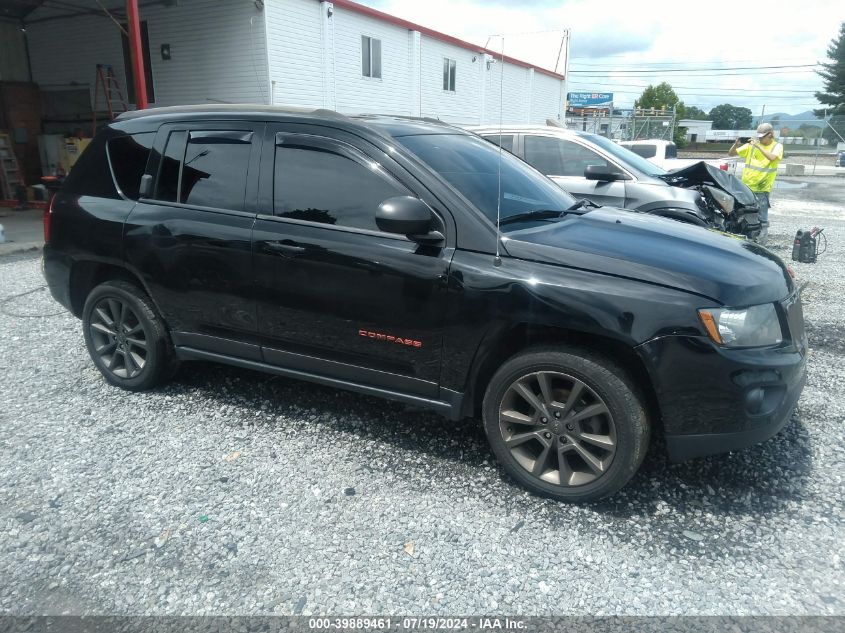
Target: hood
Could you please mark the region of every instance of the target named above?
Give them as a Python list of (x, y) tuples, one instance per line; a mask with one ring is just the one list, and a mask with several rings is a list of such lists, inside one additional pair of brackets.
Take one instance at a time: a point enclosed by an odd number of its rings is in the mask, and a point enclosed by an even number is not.
[(729, 193), (743, 206), (757, 206), (756, 199), (752, 191), (737, 177), (702, 161), (683, 168), (671, 171), (658, 177), (673, 186), (686, 187), (703, 184), (710, 185)]
[(606, 207), (602, 207), (580, 215), (570, 215), (566, 219), (507, 234), (503, 240), (508, 253), (514, 257), (608, 274), (666, 286), (704, 296), (726, 306), (739, 307), (782, 300), (794, 290), (794, 283), (781, 259), (761, 246), (745, 239), (668, 219)]

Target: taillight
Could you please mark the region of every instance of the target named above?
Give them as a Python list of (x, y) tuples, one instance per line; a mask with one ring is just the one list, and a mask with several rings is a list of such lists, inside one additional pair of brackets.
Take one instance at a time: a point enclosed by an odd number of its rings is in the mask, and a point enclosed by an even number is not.
[(44, 240), (45, 244), (50, 244), (51, 225), (53, 210), (53, 206), (55, 198), (55, 192), (50, 197), (48, 204), (43, 216), (43, 222)]
[(726, 163), (721, 163), (719, 167), (721, 169), (719, 170), (727, 171), (728, 169), (728, 164)]

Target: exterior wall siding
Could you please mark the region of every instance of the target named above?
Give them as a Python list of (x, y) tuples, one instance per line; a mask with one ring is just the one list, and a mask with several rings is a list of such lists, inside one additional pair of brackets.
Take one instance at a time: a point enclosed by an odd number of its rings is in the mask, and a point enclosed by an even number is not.
[(564, 112), (563, 100), (565, 95), (562, 81), (539, 72), (534, 72), (531, 100), (530, 124), (545, 124), (546, 120), (550, 118), (563, 122)]
[(273, 84), (274, 104), (304, 106), (329, 107), (330, 87), (324, 87), (324, 55), (321, 34), (321, 23), (323, 19), (320, 3), (314, 0), (269, 0), (265, 2), (266, 20), (266, 33), (270, 80)]
[[(459, 124), (479, 124), (479, 98), (486, 71), (483, 55), (422, 35), (421, 52), (420, 77), (422, 102), (421, 115)], [(444, 58), (456, 60), (456, 71), (455, 92), (443, 90), (443, 72)]]
[[(142, 8), (141, 17), (148, 25), (155, 98), (153, 106), (198, 103), (269, 103), (333, 109), (346, 113), (379, 113), (431, 117), (458, 124), (498, 123), (499, 115), (501, 62), (483, 54), (348, 8), (317, 0), (265, 0), (263, 12), (247, 1), (181, 0), (173, 6), (151, 4)], [(46, 87), (72, 84), (87, 85), (93, 91), (96, 63), (112, 64), (125, 90), (123, 52), (120, 31), (105, 17), (88, 15), (33, 23), (28, 28), (34, 80)], [(563, 81), (531, 69), (504, 62), (503, 119), (505, 123), (541, 122), (559, 115)], [(381, 78), (363, 77), (361, 65), (361, 35), (382, 40)], [(456, 60), (456, 91), (443, 90), (443, 58)], [(170, 44), (171, 60), (161, 60), (161, 44)], [(49, 15), (50, 9), (45, 6), (31, 14), (33, 20)]]
[(500, 110), (503, 123), (527, 123), (527, 117), (525, 99), (530, 92), (530, 76), (529, 69), (505, 63), (503, 69), (500, 61), (496, 60), (487, 74), (486, 83), (486, 94), (483, 124), (497, 124), (500, 119)]
[[(411, 75), (412, 59), (412, 31), (341, 8), (334, 7), (334, 50), (336, 109), (344, 113), (385, 113), (411, 116), (414, 110)], [(361, 39), (364, 35), (381, 40), (381, 78), (364, 77), (362, 73), (361, 52)]]
[[(141, 20), (148, 22), (148, 29), (155, 100), (153, 106), (223, 102), (236, 103), (268, 103), (269, 89), (264, 16), (251, 2), (220, 2), (216, 0), (182, 0), (174, 6), (152, 5), (141, 8)], [(29, 40), (33, 79), (44, 87), (77, 84), (88, 85), (93, 93), (96, 76), (96, 63), (112, 64), (122, 86), (126, 90), (121, 33), (108, 18), (96, 16), (78, 16), (30, 24), (27, 29)], [(160, 52), (161, 44), (170, 44), (171, 60), (162, 60)], [(29, 18), (34, 21), (39, 17), (36, 10)]]

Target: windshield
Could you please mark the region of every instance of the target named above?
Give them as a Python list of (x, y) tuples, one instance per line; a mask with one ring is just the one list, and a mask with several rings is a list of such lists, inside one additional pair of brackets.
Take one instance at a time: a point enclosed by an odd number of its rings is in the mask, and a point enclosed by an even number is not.
[[(495, 224), (497, 216), (497, 198), (500, 152), (498, 147), (478, 137), (461, 134), (433, 134), (397, 137), (397, 141), (401, 143), (452, 185)], [(564, 211), (575, 203), (575, 199), (551, 181), (515, 156), (506, 151), (501, 151), (501, 219), (520, 214), (541, 210)], [(508, 229), (524, 228), (524, 224), (515, 224)]]
[(581, 137), (587, 139), (615, 158), (626, 167), (631, 167), (643, 173), (653, 176), (659, 176), (668, 172), (643, 158), (632, 151), (602, 136), (591, 134), (585, 134)]

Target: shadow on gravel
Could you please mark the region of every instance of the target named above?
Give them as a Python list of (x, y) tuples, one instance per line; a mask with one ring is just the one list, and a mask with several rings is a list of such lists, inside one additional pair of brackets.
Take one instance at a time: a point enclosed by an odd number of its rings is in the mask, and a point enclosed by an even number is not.
[(811, 349), (819, 349), (827, 351), (831, 353), (845, 354), (845, 326), (838, 323), (817, 323), (809, 320), (805, 320), (805, 326), (809, 341), (809, 345)]
[[(497, 467), (493, 477), (483, 478), (494, 463), (480, 421), (467, 419), (455, 423), (430, 412), (408, 408), (403, 404), (265, 374), (211, 364), (193, 363), (166, 390), (174, 394), (197, 390), (206, 398), (224, 405), (235, 405), (286, 417), (286, 421), (277, 427), (263, 426), (258, 432), (279, 433), (321, 427), (354, 434), (360, 442), (376, 440), (396, 448), (363, 468), (371, 471), (394, 472), (414, 487), (422, 476), (427, 484), (448, 479), (467, 482), (461, 494), (493, 500), (510, 514), (535, 514), (540, 508), (553, 523), (569, 521), (586, 512), (620, 519), (649, 518), (668, 506), (680, 513), (705, 509), (716, 516), (777, 514), (805, 496), (806, 481), (812, 469), (810, 437), (797, 411), (783, 432), (763, 444), (737, 452), (675, 464), (668, 462), (662, 437), (656, 435), (640, 471), (625, 488), (609, 499), (584, 506), (573, 506), (529, 495)], [(408, 465), (408, 455), (419, 458)]]

